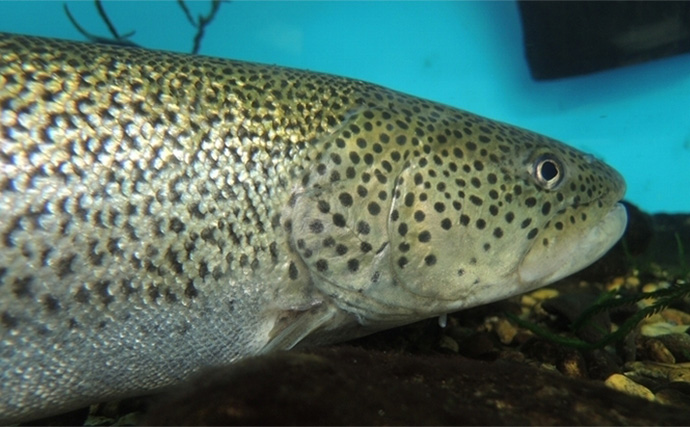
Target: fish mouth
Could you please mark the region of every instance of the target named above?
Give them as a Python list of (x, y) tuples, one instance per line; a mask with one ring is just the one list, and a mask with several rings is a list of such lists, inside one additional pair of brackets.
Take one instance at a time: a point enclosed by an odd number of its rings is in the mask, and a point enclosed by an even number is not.
[(523, 259), (518, 269), (518, 278), (525, 287), (531, 289), (551, 283), (578, 271), (590, 265), (602, 256), (622, 237), (627, 225), (627, 213), (625, 207), (620, 203), (616, 203), (600, 221), (575, 239), (573, 235), (559, 240), (553, 245), (546, 248), (541, 245), (533, 245)]

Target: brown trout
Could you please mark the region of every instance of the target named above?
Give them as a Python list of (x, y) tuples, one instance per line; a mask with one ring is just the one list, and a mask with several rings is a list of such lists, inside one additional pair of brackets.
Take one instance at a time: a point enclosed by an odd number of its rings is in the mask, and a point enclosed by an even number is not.
[(281, 67), (139, 49), (0, 34), (0, 421), (5, 422), (34, 418), (100, 401), (144, 393), (183, 381), (201, 369), (228, 364), (239, 358), (274, 350), (339, 341), (522, 293), (567, 276), (597, 260), (620, 238), (627, 222), (620, 202), (626, 187), (619, 173), (590, 155), (538, 134), (360, 81)]

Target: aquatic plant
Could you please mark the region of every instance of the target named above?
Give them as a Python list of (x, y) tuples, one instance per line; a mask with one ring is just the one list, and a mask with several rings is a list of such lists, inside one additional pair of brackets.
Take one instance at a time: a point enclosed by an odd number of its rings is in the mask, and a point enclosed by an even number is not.
[[(106, 25), (111, 34), (112, 38), (98, 36), (87, 31), (79, 24), (70, 12), (66, 4), (62, 4), (69, 20), (80, 33), (91, 42), (133, 47), (138, 47), (140, 46), (129, 39), (136, 33), (133, 30), (124, 34), (120, 34), (107, 15), (103, 7), (101, 0), (94, 0), (95, 5), (99, 15)], [(221, 3), (227, 3), (231, 0), (211, 0), (211, 9), (207, 15), (199, 15), (195, 21), (184, 0), (177, 0), (178, 4), (184, 13), (191, 25), (195, 27), (197, 30), (193, 40), (193, 47), (191, 53), (195, 54), (198, 53), (206, 28), (214, 19), (220, 7)]]
[(596, 315), (606, 311), (612, 311), (619, 308), (632, 305), (644, 300), (654, 301), (650, 305), (641, 308), (623, 322), (616, 331), (608, 333), (601, 339), (595, 342), (589, 342), (576, 338), (563, 336), (549, 331), (534, 323), (522, 319), (510, 313), (506, 313), (507, 317), (520, 326), (531, 331), (537, 335), (547, 339), (555, 343), (574, 348), (588, 350), (600, 348), (623, 340), (641, 321), (647, 317), (660, 312), (685, 298), (690, 296), (690, 283), (684, 279), (678, 278), (668, 287), (649, 292), (642, 292), (632, 295), (622, 295), (623, 290), (605, 292), (589, 307), (582, 312), (577, 319), (572, 322), (569, 327), (572, 332), (577, 332), (586, 326)]
[(98, 36), (88, 32), (81, 26), (79, 24), (70, 12), (66, 4), (62, 4), (67, 16), (70, 21), (79, 32), (91, 42), (125, 46), (137, 47), (140, 46), (128, 39), (135, 34), (135, 31), (133, 30), (121, 36), (107, 15), (103, 7), (101, 0), (95, 0), (95, 5), (100, 16), (108, 28), (112, 36), (112, 38)]
[(194, 38), (194, 45), (191, 53), (198, 53), (202, 39), (204, 35), (206, 26), (210, 24), (216, 15), (220, 6), (221, 2), (229, 2), (229, 0), (212, 0), (211, 11), (206, 15), (199, 15), (197, 20), (195, 21), (185, 3), (183, 0), (177, 0), (178, 4), (182, 9), (191, 25), (198, 29)]

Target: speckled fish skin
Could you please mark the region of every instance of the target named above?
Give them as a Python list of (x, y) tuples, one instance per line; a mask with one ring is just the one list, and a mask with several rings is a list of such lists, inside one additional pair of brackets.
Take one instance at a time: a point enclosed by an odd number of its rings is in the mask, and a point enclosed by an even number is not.
[(240, 357), (278, 349), (337, 341), (525, 292), (567, 275), (598, 259), (622, 234), (627, 216), (619, 203), (626, 187), (619, 173), (590, 156), (538, 134), (363, 82), (304, 71), (195, 56), (0, 34), (0, 420), (7, 422), (38, 417), (103, 400), (144, 393), (183, 381), (199, 369), (228, 364)]

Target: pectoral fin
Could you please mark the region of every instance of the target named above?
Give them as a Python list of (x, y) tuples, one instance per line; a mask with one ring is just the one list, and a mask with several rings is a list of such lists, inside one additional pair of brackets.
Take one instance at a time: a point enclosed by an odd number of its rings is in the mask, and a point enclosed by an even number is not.
[(279, 314), (269, 335), (269, 340), (261, 351), (263, 353), (279, 350), (289, 350), (301, 342), (315, 331), (331, 329), (337, 321), (339, 317), (342, 317), (338, 308), (332, 304), (320, 302), (304, 309), (297, 308), (283, 311)]

